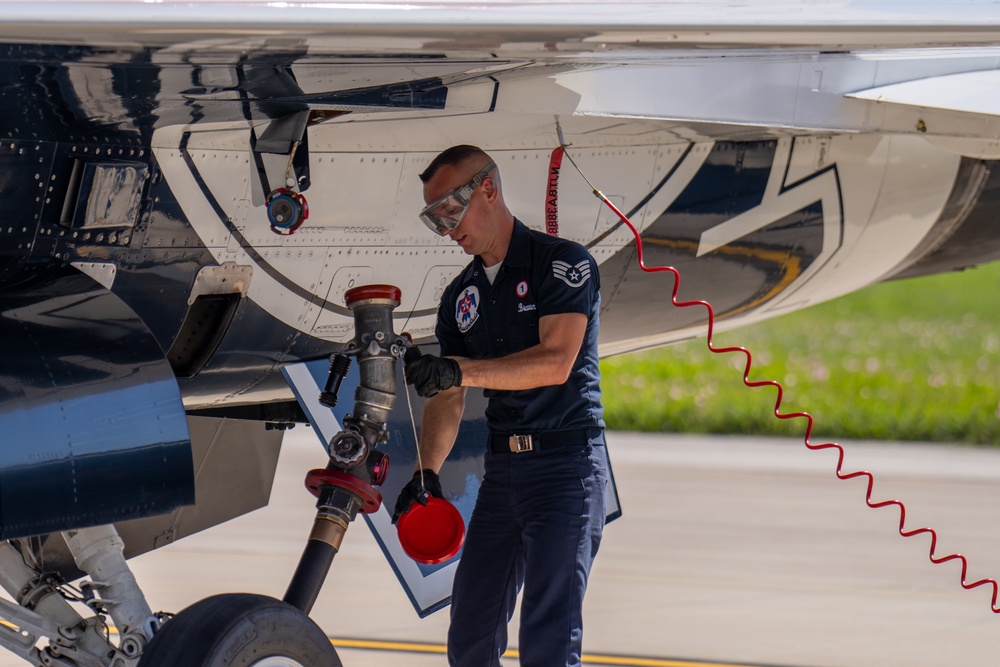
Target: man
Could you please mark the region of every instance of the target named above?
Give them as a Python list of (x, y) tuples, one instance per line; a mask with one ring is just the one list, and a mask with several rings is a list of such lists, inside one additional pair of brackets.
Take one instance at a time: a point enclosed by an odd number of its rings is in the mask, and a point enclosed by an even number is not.
[(600, 279), (595, 261), (581, 245), (533, 231), (517, 221), (505, 205), (497, 166), (485, 152), (473, 146), (456, 146), (441, 153), (421, 175), (426, 206), (420, 217), (436, 233), (448, 236), (475, 258), (447, 288), (440, 302), (436, 332), (442, 356), (410, 357), (405, 366), (407, 382), (429, 399), (425, 405), (420, 446), (423, 474), (419, 470), (397, 499), (395, 518), (415, 500), (426, 503), (426, 492), (442, 496), (437, 474), (454, 443), (462, 417), (466, 387), (482, 387), (489, 400), (486, 415), (490, 432), (483, 479), (454, 582), (448, 643), (449, 663), (454, 667), (498, 666), (507, 644), (507, 625), (523, 585), (519, 646), (521, 667), (577, 666), (581, 664), (582, 603), (590, 569), (600, 542), (605, 516), (606, 472), (597, 347)]

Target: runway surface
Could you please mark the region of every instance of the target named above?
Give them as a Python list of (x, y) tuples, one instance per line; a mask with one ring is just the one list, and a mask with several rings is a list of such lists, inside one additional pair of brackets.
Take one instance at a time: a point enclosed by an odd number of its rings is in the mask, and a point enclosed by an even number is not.
[[(991, 612), (992, 587), (963, 590), (958, 563), (930, 564), (928, 536), (900, 537), (898, 509), (869, 509), (864, 503), (865, 481), (835, 479), (835, 453), (808, 451), (800, 440), (614, 433), (607, 437), (624, 516), (607, 527), (586, 600), (584, 650), (588, 664), (670, 667), (763, 665), (781, 667), (924, 667), (994, 665), (1000, 650), (1000, 615)], [(313, 499), (301, 486), (305, 471), (326, 463), (311, 430), (298, 428), (287, 435), (269, 507), (133, 560), (135, 572), (153, 608), (174, 611), (216, 592), (252, 591), (281, 597), (297, 561), (314, 516)], [(864, 468), (875, 473), (874, 499), (898, 498), (907, 504), (907, 528), (930, 525), (939, 531), (938, 555), (959, 551), (971, 560), (970, 580), (1000, 576), (1000, 451), (956, 446), (847, 442), (846, 470)], [(446, 664), (441, 651), (448, 623), (447, 610), (419, 620), (363, 522), (358, 522), (349, 532), (312, 616), (338, 644), (344, 666), (417, 667)], [(26, 664), (4, 656), (0, 667)]]

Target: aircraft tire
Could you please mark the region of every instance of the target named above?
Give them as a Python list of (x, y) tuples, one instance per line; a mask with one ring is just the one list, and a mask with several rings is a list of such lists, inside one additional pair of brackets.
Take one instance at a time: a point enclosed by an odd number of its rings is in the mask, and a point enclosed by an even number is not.
[(207, 598), (190, 606), (165, 623), (146, 647), (139, 662), (139, 667), (272, 667), (343, 667), (327, 636), (310, 618), (294, 607), (276, 599), (254, 594), (223, 594)]

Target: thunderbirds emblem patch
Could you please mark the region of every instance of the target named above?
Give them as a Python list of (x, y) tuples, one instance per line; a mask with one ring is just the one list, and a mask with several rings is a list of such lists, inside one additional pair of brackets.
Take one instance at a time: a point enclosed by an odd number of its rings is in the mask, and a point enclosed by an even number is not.
[(478, 308), (480, 296), (477, 286), (471, 286), (466, 288), (458, 298), (456, 302), (456, 308), (455, 312), (457, 325), (462, 333), (466, 332), (471, 328), (478, 318)]
[(591, 273), (590, 262), (586, 259), (574, 265), (559, 260), (553, 261), (553, 274), (572, 288), (578, 288), (585, 284), (590, 277)]

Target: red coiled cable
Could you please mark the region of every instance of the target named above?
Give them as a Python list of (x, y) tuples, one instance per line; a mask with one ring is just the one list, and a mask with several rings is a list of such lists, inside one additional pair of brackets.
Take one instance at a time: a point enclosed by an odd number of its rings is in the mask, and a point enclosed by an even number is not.
[[(932, 563), (939, 564), (954, 560), (961, 560), (961, 586), (967, 590), (990, 584), (993, 588), (991, 608), (994, 613), (999, 614), (998, 599), (1000, 595), (1000, 585), (995, 579), (985, 578), (969, 583), (967, 579), (968, 561), (965, 556), (955, 553), (942, 556), (936, 556), (937, 533), (933, 528), (925, 527), (906, 530), (906, 508), (902, 502), (894, 499), (875, 502), (872, 499), (874, 476), (866, 470), (843, 473), (845, 451), (842, 446), (834, 442), (811, 444), (810, 439), (815, 419), (807, 412), (782, 413), (780, 409), (784, 390), (779, 382), (772, 380), (752, 381), (749, 377), (752, 364), (752, 354), (744, 347), (714, 347), (713, 340), (715, 313), (711, 305), (705, 300), (677, 301), (680, 282), (680, 275), (678, 270), (670, 266), (647, 267), (644, 262), (642, 241), (638, 230), (626, 216), (592, 184), (565, 149), (565, 145), (558, 147), (560, 161), (564, 153), (590, 186), (597, 197), (609, 207), (630, 230), (636, 241), (638, 264), (643, 271), (652, 273), (667, 272), (674, 274), (674, 282), (671, 300), (674, 306), (682, 308), (700, 305), (706, 309), (708, 317), (708, 327), (706, 343), (710, 351), (715, 354), (742, 353), (746, 358), (743, 379), (745, 386), (753, 388), (771, 386), (777, 390), (774, 412), (775, 417), (783, 420), (803, 418), (808, 421), (803, 443), (809, 450), (836, 449), (838, 453), (836, 475), (841, 481), (864, 476), (868, 479), (865, 502), (871, 508), (881, 508), (893, 505), (899, 507), (900, 517), (898, 531), (901, 536), (908, 537), (926, 533), (932, 537), (928, 556)], [(550, 173), (549, 197), (556, 186)]]

